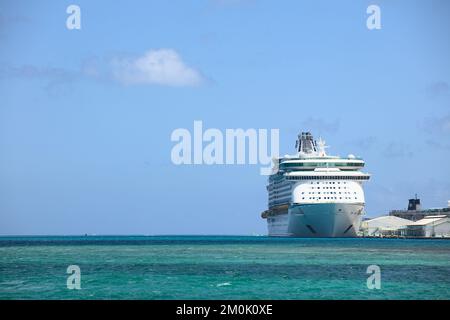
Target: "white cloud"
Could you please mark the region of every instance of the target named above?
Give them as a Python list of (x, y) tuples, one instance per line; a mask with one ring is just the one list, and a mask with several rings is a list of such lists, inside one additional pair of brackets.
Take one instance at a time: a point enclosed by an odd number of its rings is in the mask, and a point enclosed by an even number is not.
[(81, 67), (77, 70), (73, 70), (57, 67), (40, 67), (31, 65), (13, 66), (0, 64), (0, 79), (12, 77), (27, 79), (41, 79), (47, 82), (49, 88), (77, 82), (86, 79), (90, 79), (105, 83), (113, 82), (117, 81), (125, 85), (163, 85), (176, 87), (195, 86), (203, 84), (206, 80), (199, 71), (185, 64), (179, 54), (174, 49), (159, 49), (157, 50), (150, 50), (141, 56), (134, 57), (126, 56), (116, 56), (112, 58), (91, 57), (82, 61)]
[(429, 97), (434, 98), (441, 96), (447, 95), (450, 91), (450, 87), (448, 83), (444, 81), (438, 81), (431, 83), (427, 88), (427, 92)]
[(226, 6), (234, 6), (246, 4), (254, 4), (255, 0), (210, 0), (209, 2), (217, 6), (225, 7)]
[(150, 50), (142, 56), (135, 58), (117, 58), (113, 60), (113, 75), (114, 79), (126, 85), (143, 84), (152, 84), (172, 86), (196, 86), (201, 84), (204, 80), (200, 72), (193, 68), (186, 65), (178, 53), (172, 49), (159, 49), (155, 50)]
[(422, 126), (427, 133), (433, 133), (441, 135), (443, 135), (443, 137), (447, 137), (450, 132), (450, 115), (449, 115), (438, 118), (428, 118), (423, 121)]
[(316, 118), (310, 117), (299, 123), (302, 129), (303, 127), (304, 131), (310, 131), (315, 135), (319, 135), (323, 133), (335, 133), (339, 130), (340, 122), (337, 118), (333, 121), (328, 121), (322, 118)]
[(408, 158), (413, 157), (414, 153), (411, 147), (407, 144), (400, 142), (390, 142), (386, 147), (384, 150), (384, 155), (388, 158)]
[(442, 132), (445, 133), (450, 133), (450, 116), (447, 116), (440, 119), (439, 126)]

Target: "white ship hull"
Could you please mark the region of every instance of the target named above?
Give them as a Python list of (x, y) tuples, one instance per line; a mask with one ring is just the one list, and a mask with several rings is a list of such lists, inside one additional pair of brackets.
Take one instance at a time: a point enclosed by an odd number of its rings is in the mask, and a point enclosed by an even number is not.
[(291, 205), (287, 213), (271, 216), (268, 220), (268, 232), (269, 236), (291, 237), (356, 237), (360, 226), (364, 207), (364, 203), (316, 203), (314, 204), (303, 204)]

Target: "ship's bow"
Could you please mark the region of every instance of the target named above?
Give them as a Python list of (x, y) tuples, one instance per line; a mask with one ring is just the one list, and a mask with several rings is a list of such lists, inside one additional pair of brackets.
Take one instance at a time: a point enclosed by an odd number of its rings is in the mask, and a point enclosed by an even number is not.
[(363, 203), (322, 203), (318, 204), (310, 204), (292, 205), (289, 209), (289, 223), (288, 232), (291, 236), (302, 237), (356, 237), (359, 230), (364, 207)]

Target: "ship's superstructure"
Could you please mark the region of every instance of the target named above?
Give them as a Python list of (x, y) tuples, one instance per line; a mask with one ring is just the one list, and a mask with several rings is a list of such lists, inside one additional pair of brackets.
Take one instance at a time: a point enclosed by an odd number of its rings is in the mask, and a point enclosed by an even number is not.
[(268, 202), (268, 209), (262, 213), (262, 218), (267, 219), (269, 236), (320, 237), (355, 237), (359, 229), (365, 205), (364, 194), (362, 186), (363, 182), (369, 179), (370, 175), (360, 171), (364, 166), (364, 161), (350, 154), (347, 158), (328, 156), (325, 151), (326, 147), (324, 140), (315, 141), (310, 132), (303, 132), (298, 138), (296, 145), (297, 154), (274, 159), (273, 171), (269, 178), (267, 188), (269, 197)]
[(394, 210), (390, 211), (389, 215), (394, 216), (405, 219), (416, 221), (423, 219), (429, 216), (441, 215), (450, 217), (450, 199), (448, 202), (448, 206), (446, 207), (440, 208), (422, 209), (420, 201), (416, 195), (414, 199), (409, 199), (408, 206), (407, 210)]

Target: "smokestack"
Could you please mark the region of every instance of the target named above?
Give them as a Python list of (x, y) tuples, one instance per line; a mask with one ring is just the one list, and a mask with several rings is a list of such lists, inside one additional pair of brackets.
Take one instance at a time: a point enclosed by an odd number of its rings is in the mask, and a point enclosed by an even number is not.
[(409, 199), (408, 208), (409, 211), (421, 210), (421, 208), (420, 199), (417, 198), (417, 194), (415, 198), (416, 199)]

